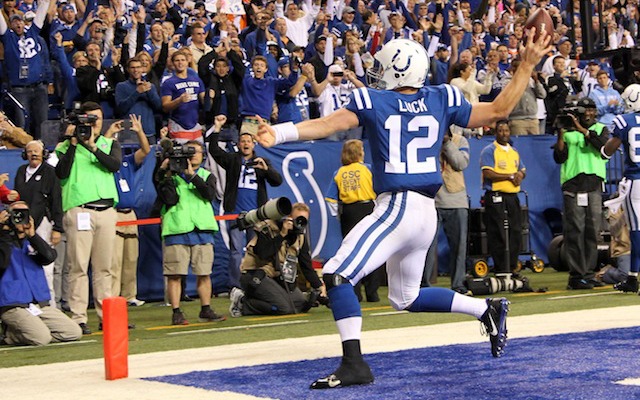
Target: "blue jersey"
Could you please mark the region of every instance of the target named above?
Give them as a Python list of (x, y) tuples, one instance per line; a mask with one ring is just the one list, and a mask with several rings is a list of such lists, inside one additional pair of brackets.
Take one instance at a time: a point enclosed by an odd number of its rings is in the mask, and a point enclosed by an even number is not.
[(471, 114), (471, 105), (464, 97), (458, 88), (448, 85), (424, 87), (414, 94), (403, 94), (393, 91), (381, 91), (365, 88), (356, 89), (348, 98), (345, 108), (356, 114), (363, 129), (363, 136), (369, 138), (373, 163), (374, 189), (376, 193), (406, 191), (415, 191), (433, 198), (442, 183), (439, 160), (442, 138), (452, 123), (466, 128)]
[(19, 37), (13, 30), (8, 30), (2, 36), (5, 52), (5, 60), (10, 60), (10, 62), (4, 62), (11, 86), (24, 86), (33, 84), (46, 82), (46, 64), (49, 61), (45, 59), (41, 42), (38, 40), (40, 28), (33, 23), (31, 28), (25, 31), (23, 36)]
[(640, 114), (631, 113), (617, 116), (613, 119), (614, 126), (612, 136), (620, 139), (624, 147), (625, 161), (625, 169), (624, 176), (630, 179), (640, 179)]

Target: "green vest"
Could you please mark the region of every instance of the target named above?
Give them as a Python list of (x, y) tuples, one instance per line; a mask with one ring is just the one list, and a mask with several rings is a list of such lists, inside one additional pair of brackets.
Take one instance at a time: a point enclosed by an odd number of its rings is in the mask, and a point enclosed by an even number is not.
[[(564, 140), (568, 150), (568, 158), (561, 166), (561, 185), (582, 173), (589, 175), (596, 175), (606, 181), (606, 164), (608, 160), (602, 158), (599, 149), (596, 149), (587, 142), (583, 134), (577, 131), (569, 131), (564, 133)], [(597, 123), (588, 128), (594, 131), (600, 136), (605, 125)]]
[[(75, 153), (74, 161), (71, 168), (70, 175), (66, 178), (61, 180), (63, 211), (67, 211), (72, 208), (88, 203), (97, 201), (103, 199), (114, 199), (114, 207), (118, 201), (118, 195), (113, 172), (110, 171), (99, 162), (96, 156), (84, 147), (78, 144)], [(96, 142), (97, 148), (107, 154), (111, 152), (113, 141), (114, 140), (99, 136)], [(55, 150), (58, 156), (66, 153), (70, 146), (69, 140), (66, 140), (57, 146)]]
[[(201, 197), (194, 184), (186, 182), (182, 177), (174, 176), (173, 178), (176, 185), (176, 190), (179, 197), (178, 203), (167, 210), (166, 205), (162, 209), (162, 236), (190, 233), (196, 229), (203, 231), (218, 231), (218, 226), (211, 203)], [(209, 176), (210, 172), (203, 168), (199, 168), (196, 174), (206, 181)]]

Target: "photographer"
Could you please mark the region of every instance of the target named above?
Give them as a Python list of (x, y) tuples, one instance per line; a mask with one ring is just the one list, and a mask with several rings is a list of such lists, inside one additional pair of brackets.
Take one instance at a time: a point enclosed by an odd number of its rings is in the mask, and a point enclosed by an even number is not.
[(11, 205), (8, 210), (0, 211), (0, 319), (5, 327), (3, 343), (13, 345), (45, 345), (53, 341), (58, 342), (78, 340), (82, 335), (81, 328), (58, 309), (49, 305), (50, 298), (48, 286), (42, 266), (54, 262), (57, 253), (39, 236), (35, 233), (35, 222), (29, 214), (29, 207), (25, 202), (19, 201)]
[[(217, 115), (214, 122), (214, 132), (209, 139), (209, 152), (219, 166), (225, 170), (225, 183), (223, 203), (224, 214), (236, 214), (258, 208), (268, 201), (267, 184), (276, 187), (282, 185), (282, 178), (279, 172), (274, 169), (267, 157), (256, 157), (254, 137), (245, 131), (240, 134), (237, 152), (229, 153), (218, 146), (218, 139), (221, 128), (225, 125), (226, 119), (225, 115)], [(243, 232), (238, 229), (232, 229), (233, 221), (229, 221), (228, 226), (230, 254), (228, 269), (229, 280), (228, 288), (240, 287), (240, 266), (244, 252), (245, 245), (255, 235), (251, 229)]]
[(596, 121), (597, 110), (595, 102), (591, 98), (583, 97), (576, 104), (564, 108), (554, 122), (554, 128), (558, 133), (553, 155), (555, 162), (561, 165), (561, 182), (563, 194), (563, 227), (565, 259), (569, 267), (568, 289), (591, 289), (595, 286), (604, 286), (602, 282), (594, 280), (595, 270), (597, 266), (598, 251), (597, 246), (600, 233), (600, 225), (602, 217), (602, 200), (601, 195), (603, 182), (606, 178), (606, 161), (601, 158), (600, 149), (607, 141), (609, 133), (605, 125)]
[[(309, 245), (305, 232), (309, 217), (309, 207), (303, 203), (297, 203), (292, 206), (292, 213), (280, 221), (268, 220), (260, 221), (253, 226), (256, 235), (247, 246), (247, 250), (241, 266), (242, 274), (240, 279), (242, 290), (234, 288), (230, 295), (231, 302), (230, 311), (232, 318), (244, 315), (281, 315), (307, 312), (320, 296), (326, 296), (325, 288), (312, 267)], [(308, 300), (296, 285), (296, 279), (298, 266), (312, 287)]]
[[(93, 294), (98, 319), (102, 320), (102, 299), (111, 296), (111, 265), (116, 232), (117, 215), (114, 207), (119, 200), (114, 177), (114, 173), (119, 170), (122, 159), (121, 148), (117, 141), (101, 135), (103, 116), (101, 105), (93, 102), (86, 102), (81, 105), (78, 115), (73, 115), (65, 135), (65, 140), (56, 146), (56, 154), (60, 160), (56, 167), (56, 173), (62, 184), (63, 227), (67, 237), (67, 248), (66, 255), (69, 266), (69, 304), (72, 314), (72, 319), (82, 327), (84, 334), (91, 334), (90, 330), (87, 326), (87, 314), (89, 285), (87, 273), (91, 259)], [(110, 136), (120, 130), (122, 122), (118, 121), (112, 124), (105, 135)]]
[(210, 278), (214, 257), (214, 233), (219, 230), (211, 203), (215, 196), (215, 178), (211, 173), (201, 166), (204, 155), (204, 147), (200, 142), (193, 140), (186, 142), (184, 146), (176, 145), (171, 149), (165, 149), (159, 160), (160, 166), (156, 173), (157, 190), (159, 199), (163, 205), (161, 210), (162, 220), (161, 234), (163, 239), (163, 272), (167, 280), (168, 297), (173, 310), (172, 325), (189, 325), (180, 307), (181, 281), (182, 277), (187, 275), (190, 263), (193, 272), (197, 277), (197, 291), (201, 301), (200, 322), (211, 322), (224, 321), (225, 317), (215, 313), (210, 304), (212, 287)]

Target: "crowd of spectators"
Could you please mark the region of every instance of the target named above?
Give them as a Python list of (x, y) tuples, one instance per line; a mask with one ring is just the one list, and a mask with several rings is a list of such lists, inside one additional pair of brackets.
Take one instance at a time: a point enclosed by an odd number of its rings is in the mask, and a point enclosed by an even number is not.
[[(609, 58), (587, 60), (582, 57), (583, 50), (580, 11), (568, 1), (464, 0), (460, 1), (330, 0), (225, 2), (180, 0), (97, 0), (21, 1), (3, 0), (0, 34), (4, 48), (3, 79), (3, 101), (12, 121), (36, 139), (42, 138), (42, 122), (72, 108), (75, 101), (101, 103), (105, 119), (121, 118), (132, 113), (142, 116), (144, 130), (153, 145), (164, 125), (169, 127), (170, 137), (186, 140), (202, 138), (202, 131), (212, 127), (214, 115), (225, 114), (228, 119), (222, 133), (237, 141), (238, 131), (254, 133), (257, 115), (272, 122), (299, 121), (324, 115), (341, 106), (353, 88), (367, 85), (367, 75), (375, 70), (373, 55), (390, 39), (405, 38), (421, 42), (432, 58), (429, 77), (432, 84), (448, 83), (460, 87), (469, 102), (491, 101), (506, 84), (517, 65), (518, 49), (526, 36), (524, 25), (527, 17), (538, 8), (546, 8), (556, 24), (552, 42), (557, 49), (544, 60), (532, 78), (531, 91), (524, 103), (513, 112), (512, 135), (553, 133), (553, 120), (566, 101), (589, 95), (598, 103), (598, 116), (606, 126), (624, 107), (616, 93), (625, 88), (617, 81)], [(635, 46), (638, 33), (638, 5), (636, 1), (615, 2), (602, 1), (602, 13), (593, 18), (593, 40), (608, 49)], [(332, 139), (359, 138), (361, 132), (347, 132)], [(482, 135), (482, 128), (465, 134)]]

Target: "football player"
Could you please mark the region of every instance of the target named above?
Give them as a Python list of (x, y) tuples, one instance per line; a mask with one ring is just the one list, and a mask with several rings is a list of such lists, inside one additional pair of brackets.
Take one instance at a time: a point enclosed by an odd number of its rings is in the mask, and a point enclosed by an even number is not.
[(638, 276), (640, 269), (640, 228), (639, 224), (640, 210), (640, 155), (638, 149), (640, 142), (638, 136), (640, 132), (640, 84), (631, 84), (624, 91), (621, 96), (625, 102), (627, 113), (614, 117), (614, 127), (611, 137), (601, 149), (602, 156), (609, 159), (620, 145), (624, 145), (625, 165), (624, 177), (627, 181), (626, 186), (630, 181), (630, 186), (626, 191), (626, 197), (624, 201), (624, 207), (630, 232), (631, 248), (631, 262), (629, 275), (626, 280), (615, 285), (615, 289), (625, 292), (631, 292), (635, 293), (639, 291)]
[(312, 383), (311, 389), (332, 388), (373, 382), (373, 376), (361, 353), (360, 344), (362, 318), (361, 311), (353, 286), (383, 263), (387, 263), (390, 302), (395, 309), (416, 312), (451, 312), (464, 313), (480, 319), (490, 335), (491, 349), (494, 358), (503, 354), (507, 339), (506, 318), (510, 302), (503, 298), (483, 300), (461, 295), (449, 289), (434, 287), (420, 288), (425, 257), (436, 232), (437, 217), (434, 198), (442, 182), (438, 159), (443, 138), (451, 124), (472, 128), (486, 126), (507, 117), (521, 97), (535, 66), (549, 49), (549, 39), (544, 32), (536, 43), (532, 38), (520, 52), (522, 63), (510, 82), (492, 103), (479, 103), (472, 106), (457, 88), (445, 84), (433, 87), (424, 85), (430, 59), (424, 47), (415, 41), (404, 39), (390, 40), (375, 56), (381, 68), (373, 77), (378, 78), (377, 90), (359, 87), (349, 97), (344, 107), (325, 117), (296, 124), (287, 123), (270, 126), (261, 120), (257, 140), (266, 148), (289, 141), (325, 138), (335, 132), (362, 126), (364, 135), (369, 138), (373, 163), (374, 189), (378, 195), (374, 211), (358, 223), (344, 239), (337, 253), (323, 267), (323, 276), (329, 295), (332, 311), (342, 340), (343, 354), (341, 364), (335, 372)]

